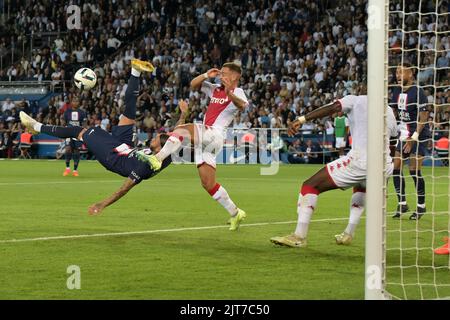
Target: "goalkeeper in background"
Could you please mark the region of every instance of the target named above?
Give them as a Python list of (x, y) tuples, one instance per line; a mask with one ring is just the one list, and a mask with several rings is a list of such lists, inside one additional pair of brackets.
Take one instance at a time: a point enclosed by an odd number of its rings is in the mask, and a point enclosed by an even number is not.
[(403, 161), (409, 158), (409, 166), (410, 174), (414, 181), (417, 194), (417, 204), (416, 211), (410, 216), (409, 220), (417, 220), (421, 218), (426, 211), (425, 202), (425, 181), (422, 175), (421, 170), (424, 157), (426, 153), (426, 147), (430, 134), (428, 122), (427, 98), (423, 89), (418, 86), (415, 82), (413, 72), (409, 63), (403, 63), (403, 66), (398, 66), (396, 70), (396, 77), (399, 87), (394, 89), (393, 95), (391, 103), (391, 107), (397, 110), (399, 123), (400, 137), (395, 154), (394, 163), (393, 180), (398, 199), (398, 204), (397, 211), (392, 218), (399, 218), (404, 213), (408, 212), (409, 208), (406, 201), (405, 188), (405, 180), (403, 174)]

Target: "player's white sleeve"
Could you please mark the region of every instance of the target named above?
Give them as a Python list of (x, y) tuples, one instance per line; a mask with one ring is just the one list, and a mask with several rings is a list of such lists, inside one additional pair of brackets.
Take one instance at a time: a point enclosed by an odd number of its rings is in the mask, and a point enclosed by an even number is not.
[(341, 103), (342, 109), (342, 110), (344, 113), (348, 113), (352, 111), (355, 103), (356, 102), (356, 98), (357, 96), (352, 95), (348, 95), (340, 99), (337, 100)]
[(245, 101), (245, 106), (246, 108), (248, 104), (248, 100), (246, 96), (244, 91), (240, 88), (235, 88), (233, 92), (235, 96), (236, 96), (240, 99), (244, 101)]
[(345, 117), (345, 126), (348, 127), (349, 127), (349, 121), (347, 117)]
[(391, 107), (387, 106), (387, 126), (389, 137), (397, 137), (399, 132), (399, 127), (398, 129), (397, 122), (395, 116)]
[(207, 97), (211, 98), (212, 96), (212, 94), (215, 88), (215, 85), (210, 82), (206, 81), (203, 81), (201, 88), (201, 91), (206, 94)]

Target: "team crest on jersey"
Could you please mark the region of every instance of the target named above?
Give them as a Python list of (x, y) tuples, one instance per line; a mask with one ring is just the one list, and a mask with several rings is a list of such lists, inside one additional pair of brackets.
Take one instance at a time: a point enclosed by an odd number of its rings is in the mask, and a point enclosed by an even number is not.
[(400, 93), (398, 97), (398, 109), (401, 110), (406, 110), (407, 108), (407, 106), (408, 94), (404, 93)]

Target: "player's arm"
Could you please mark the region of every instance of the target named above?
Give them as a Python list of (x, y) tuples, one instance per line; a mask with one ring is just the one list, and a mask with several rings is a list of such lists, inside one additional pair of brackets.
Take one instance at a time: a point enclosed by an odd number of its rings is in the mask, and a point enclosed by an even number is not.
[(323, 106), (309, 113), (304, 116), (299, 117), (289, 125), (288, 135), (292, 136), (292, 135), (296, 134), (301, 125), (306, 122), (311, 120), (318, 119), (331, 115), (342, 110), (342, 107), (340, 102), (336, 100), (333, 102)]
[(429, 113), (429, 111), (420, 111), (419, 114), (419, 121), (418, 121), (416, 130), (417, 134), (417, 140), (418, 138), (418, 137), (428, 121)]
[(244, 93), (238, 92), (238, 94), (241, 93), (241, 95), (243, 96), (239, 97), (239, 96), (235, 94), (234, 90), (231, 85), (230, 81), (225, 80), (227, 79), (222, 79), (221, 81), (225, 88), (225, 92), (232, 102), (237, 108), (241, 110), (245, 108), (246, 107), (248, 103), (246, 99)]
[(428, 120), (429, 112), (427, 111), (420, 111), (418, 117), (419, 118), (417, 122), (416, 131), (411, 134), (411, 135), (404, 145), (403, 150), (403, 152), (407, 154), (411, 152), (413, 142), (419, 141), (419, 136), (425, 125)]
[(242, 99), (237, 96), (230, 90), (231, 91), (227, 91), (227, 94), (230, 99), (235, 106), (239, 109), (242, 110), (247, 106), (248, 102)]
[(90, 215), (96, 215), (100, 214), (103, 209), (112, 204), (121, 198), (126, 194), (127, 194), (129, 190), (133, 188), (136, 184), (132, 179), (128, 178), (127, 178), (120, 188), (120, 189), (115, 192), (109, 197), (100, 202), (94, 204), (90, 206), (88, 211)]
[(180, 100), (178, 104), (179, 107), (181, 111), (181, 114), (179, 119), (175, 126), (176, 127), (184, 124), (187, 116), (189, 112), (189, 106), (187, 102), (183, 100)]
[(211, 68), (213, 69), (209, 69), (207, 72), (196, 77), (191, 81), (190, 86), (192, 90), (199, 90), (203, 82), (204, 81), (210, 78), (214, 78), (215, 77), (219, 74), (220, 70), (216, 68)]
[(427, 122), (428, 122), (429, 112), (427, 108), (428, 102), (428, 100), (423, 89), (419, 87), (418, 91), (419, 99), (419, 107), (418, 111), (419, 111), (418, 119), (417, 123), (416, 132), (413, 133), (411, 137), (413, 140), (418, 141), (418, 138), (420, 135)]

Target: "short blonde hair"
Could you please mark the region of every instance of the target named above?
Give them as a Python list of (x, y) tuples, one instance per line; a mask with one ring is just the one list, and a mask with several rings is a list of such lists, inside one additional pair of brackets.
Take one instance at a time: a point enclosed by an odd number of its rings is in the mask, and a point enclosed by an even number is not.
[(222, 67), (224, 67), (229, 68), (229, 69), (238, 73), (241, 75), (242, 73), (241, 65), (239, 63), (235, 62), (225, 62)]

